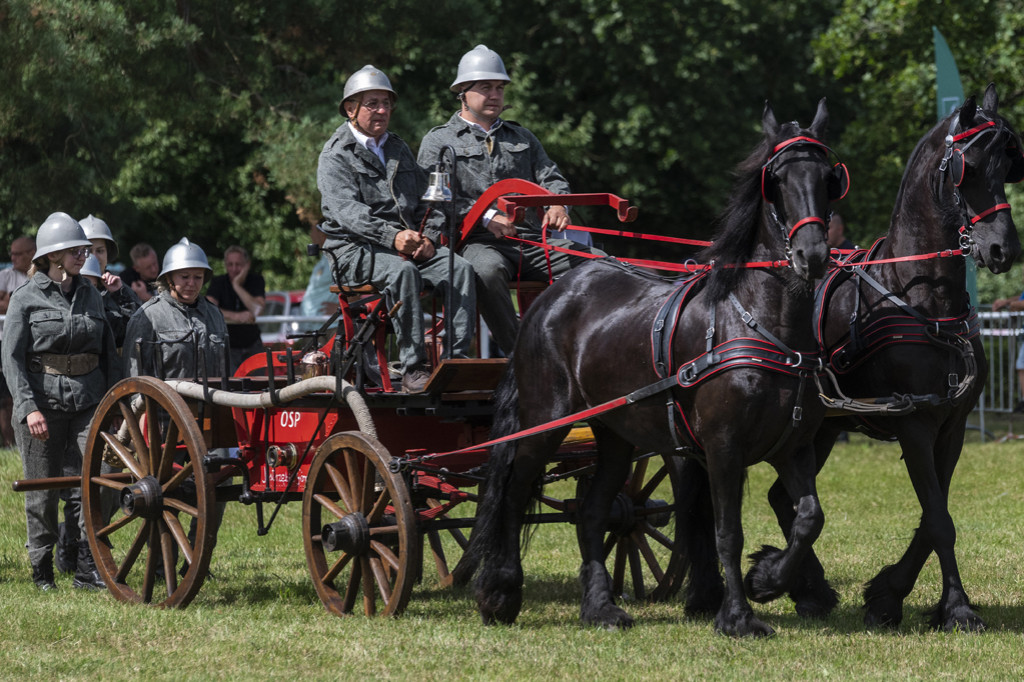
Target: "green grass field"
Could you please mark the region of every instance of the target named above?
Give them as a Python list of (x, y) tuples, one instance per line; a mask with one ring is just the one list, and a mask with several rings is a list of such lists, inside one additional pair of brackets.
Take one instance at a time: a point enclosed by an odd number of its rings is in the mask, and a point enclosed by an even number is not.
[[(441, 589), (429, 569), (400, 619), (336, 618), (321, 607), (306, 570), (300, 532), (300, 504), (286, 506), (268, 536), (257, 537), (255, 509), (230, 504), (211, 566), (214, 575), (187, 610), (164, 610), (121, 604), (108, 595), (73, 591), (69, 576), (58, 577), (59, 592), (44, 595), (33, 587), (24, 546), (25, 524), (22, 497), (9, 486), (22, 472), (16, 451), (0, 450), (0, 599), (5, 623), (0, 628), (0, 679), (445, 679), (936, 679), (1020, 679), (1024, 674), (1024, 579), (1020, 565), (1024, 495), (1023, 444), (970, 444), (954, 478), (951, 507), (959, 531), (958, 552), (964, 583), (990, 628), (981, 635), (935, 633), (926, 627), (924, 615), (941, 593), (936, 560), (930, 560), (906, 605), (904, 622), (897, 631), (868, 631), (863, 627), (860, 595), (863, 583), (903, 551), (920, 514), (897, 448), (856, 437), (838, 448), (818, 481), (827, 521), (817, 548), (842, 602), (828, 621), (802, 622), (787, 599), (753, 607), (779, 634), (769, 640), (737, 641), (715, 634), (709, 621), (687, 620), (680, 602), (626, 605), (638, 622), (630, 632), (611, 632), (581, 627), (578, 622), (577, 552), (571, 525), (550, 525), (539, 528), (526, 558), (525, 607), (515, 627), (482, 627), (469, 592)], [(752, 469), (744, 515), (748, 551), (783, 541), (764, 499), (772, 471), (763, 464)]]

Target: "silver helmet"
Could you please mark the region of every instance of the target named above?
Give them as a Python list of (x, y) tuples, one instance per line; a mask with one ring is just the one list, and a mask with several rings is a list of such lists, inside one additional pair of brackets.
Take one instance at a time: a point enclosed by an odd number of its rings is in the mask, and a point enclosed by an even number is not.
[(344, 102), (354, 95), (371, 90), (381, 90), (391, 93), (393, 101), (397, 101), (397, 95), (386, 75), (374, 66), (368, 64), (351, 75), (345, 83), (342, 101), (339, 105), (339, 112), (344, 116)]
[(93, 254), (89, 254), (81, 269), (80, 274), (86, 276), (91, 276), (101, 278), (102, 274), (98, 258)]
[(65, 249), (82, 246), (91, 247), (91, 243), (86, 236), (82, 226), (68, 214), (61, 212), (57, 212), (50, 215), (39, 228), (36, 237), (36, 250), (33, 259)]
[(168, 249), (164, 256), (163, 267), (157, 278), (161, 278), (175, 271), (192, 268), (204, 268), (204, 283), (209, 281), (212, 276), (212, 270), (209, 265), (207, 258), (203, 250), (197, 245), (191, 242), (186, 238), (182, 238), (179, 242)]
[(108, 250), (108, 260), (112, 261), (116, 260), (118, 253), (118, 249), (117, 244), (107, 223), (101, 219), (95, 217), (90, 214), (85, 218), (79, 221), (88, 239), (103, 239), (109, 241)]
[(449, 88), (454, 92), (461, 92), (473, 82), (484, 80), (499, 80), (507, 83), (511, 80), (508, 75), (500, 55), (481, 43), (462, 56), (459, 62), (457, 76)]

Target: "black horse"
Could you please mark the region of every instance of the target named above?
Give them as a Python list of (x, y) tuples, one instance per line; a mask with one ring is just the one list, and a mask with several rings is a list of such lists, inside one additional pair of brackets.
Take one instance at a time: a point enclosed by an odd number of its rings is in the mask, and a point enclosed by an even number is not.
[[(814, 440), (818, 470), (824, 465), (841, 430), (859, 430), (879, 439), (898, 440), (922, 510), (921, 522), (903, 556), (868, 582), (864, 591), (866, 624), (897, 627), (902, 619), (903, 604), (931, 551), (938, 555), (942, 576), (942, 595), (931, 617), (932, 628), (977, 631), (986, 626), (969, 601), (960, 577), (954, 550), (956, 531), (947, 507), (950, 482), (962, 449), (967, 419), (985, 384), (987, 365), (966, 286), (964, 258), (908, 260), (832, 270), (820, 287), (815, 323), (821, 346), (845, 397), (885, 399), (896, 416), (839, 416), (826, 418)], [(1004, 183), (1024, 179), (1024, 159), (1018, 135), (997, 112), (998, 100), (994, 85), (988, 85), (980, 109), (973, 97), (920, 139), (907, 164), (887, 235), (863, 256), (863, 261), (893, 259), (965, 248), (979, 265), (997, 273), (1006, 272), (1020, 252), (1020, 243), (1004, 192)], [(801, 568), (802, 578), (790, 593), (801, 615), (826, 615), (838, 602), (812, 549)], [(721, 589), (716, 567), (707, 561), (692, 565), (689, 593), (695, 600)], [(785, 532), (800, 520), (792, 513), (793, 499), (781, 479), (770, 489), (769, 500)], [(707, 535), (695, 539), (698, 547), (708, 543)], [(705, 521), (703, 531), (710, 534), (710, 523)]]
[[(737, 170), (737, 183), (714, 242), (701, 260), (715, 264), (708, 276), (689, 278), (681, 287), (613, 261), (598, 261), (571, 271), (537, 299), (524, 317), (512, 360), (497, 393), (497, 414), (492, 436), (497, 438), (573, 415), (629, 395), (628, 405), (587, 417), (597, 444), (597, 470), (579, 514), (583, 622), (608, 627), (630, 627), (633, 619), (614, 603), (602, 546), (612, 501), (622, 489), (636, 447), (642, 452), (689, 452), (705, 460), (712, 479), (718, 554), (725, 569), (728, 592), (715, 620), (716, 629), (734, 636), (764, 636), (774, 631), (755, 616), (743, 593), (741, 499), (746, 466), (769, 460), (798, 504), (797, 523), (788, 549), (765, 554), (746, 579), (761, 598), (778, 597), (789, 589), (789, 578), (821, 530), (824, 518), (817, 499), (811, 438), (825, 412), (814, 390), (804, 390), (817, 365), (810, 325), (813, 280), (824, 275), (829, 257), (824, 234), (831, 200), (844, 193), (847, 181), (843, 164), (832, 165), (824, 139), (828, 112), (823, 99), (809, 130), (794, 123), (778, 124), (769, 105), (763, 115), (764, 140)], [(514, 621), (521, 607), (523, 580), (519, 544), (525, 513), (541, 482), (544, 466), (569, 430), (567, 426), (493, 446), (468, 556), (483, 563), (476, 582), (478, 606), (485, 623)], [(778, 265), (788, 255), (792, 267), (743, 267), (751, 263)]]

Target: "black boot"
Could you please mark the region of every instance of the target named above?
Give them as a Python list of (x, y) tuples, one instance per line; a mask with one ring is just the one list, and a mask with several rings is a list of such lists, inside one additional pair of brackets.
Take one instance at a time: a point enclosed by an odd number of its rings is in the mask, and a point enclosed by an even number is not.
[(52, 555), (48, 554), (38, 563), (32, 566), (32, 578), (34, 583), (40, 590), (45, 592), (52, 591), (57, 589), (54, 579), (53, 562)]
[(73, 587), (82, 589), (95, 590), (104, 590), (108, 587), (100, 575), (96, 567), (88, 542), (83, 541), (79, 543), (77, 562), (77, 568), (73, 582)]
[(58, 527), (58, 540), (56, 550), (56, 567), (61, 573), (68, 574), (74, 573), (77, 568), (79, 537), (79, 530), (77, 524), (73, 526), (66, 522), (61, 522)]

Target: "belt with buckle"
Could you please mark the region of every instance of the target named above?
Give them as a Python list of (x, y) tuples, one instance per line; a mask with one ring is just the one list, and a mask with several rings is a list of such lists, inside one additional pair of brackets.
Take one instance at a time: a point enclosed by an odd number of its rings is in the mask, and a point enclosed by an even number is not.
[(39, 353), (29, 355), (29, 371), (38, 372), (56, 375), (77, 376), (88, 374), (99, 366), (99, 355), (94, 353), (64, 354)]

